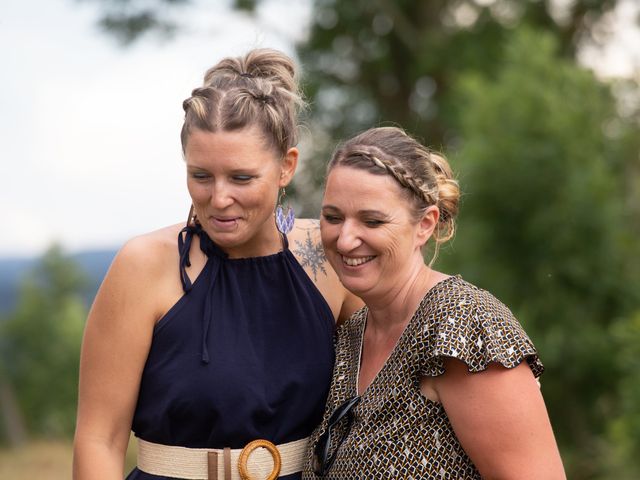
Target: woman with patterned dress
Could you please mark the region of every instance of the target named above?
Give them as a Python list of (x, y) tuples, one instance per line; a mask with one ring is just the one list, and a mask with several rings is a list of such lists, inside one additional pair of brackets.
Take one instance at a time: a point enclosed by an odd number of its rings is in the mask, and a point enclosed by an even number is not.
[(74, 479), (123, 479), (124, 457), (132, 429), (138, 438), (138, 466), (126, 477), (131, 480), (273, 478), (300, 479), (309, 436), (322, 417), (334, 361), (333, 336), (336, 319), (347, 318), (362, 303), (343, 288), (332, 269), (324, 261), (317, 221), (294, 219), (281, 204), (285, 186), (291, 181), (297, 164), (297, 112), (301, 102), (292, 61), (280, 52), (259, 48), (240, 58), (225, 58), (206, 73), (203, 84), (183, 104), (185, 118), (181, 136), (189, 192), (193, 205), (187, 224), (176, 225), (132, 239), (118, 253), (98, 293), (88, 319), (82, 348), (78, 418), (74, 447)]
[(341, 145), (330, 162), (321, 214), (321, 235), (327, 257), (345, 287), (363, 299), (366, 305), (339, 328), (333, 378), (323, 422), (312, 436), (303, 478), (362, 479), (565, 479), (564, 471), (537, 380), (544, 369), (535, 348), (511, 312), (492, 295), (457, 276), (444, 275), (424, 263), (421, 250), (432, 237), (437, 247), (453, 235), (460, 191), (445, 158), (425, 148), (398, 128), (377, 128), (365, 132)]

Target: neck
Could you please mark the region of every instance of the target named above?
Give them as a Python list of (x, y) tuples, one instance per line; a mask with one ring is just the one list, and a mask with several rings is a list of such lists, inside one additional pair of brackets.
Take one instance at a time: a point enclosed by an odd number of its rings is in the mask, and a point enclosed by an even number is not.
[(273, 221), (267, 221), (261, 230), (253, 237), (241, 245), (235, 246), (219, 246), (231, 258), (244, 258), (265, 256), (277, 253), (283, 250), (283, 239), (282, 235), (277, 229)]
[(396, 283), (398, 287), (390, 290), (383, 296), (375, 298), (363, 298), (369, 309), (368, 325), (378, 331), (387, 331), (402, 327), (407, 324), (427, 291), (438, 281), (433, 278), (440, 274), (432, 270), (422, 262), (417, 262), (416, 266), (409, 271), (404, 280)]

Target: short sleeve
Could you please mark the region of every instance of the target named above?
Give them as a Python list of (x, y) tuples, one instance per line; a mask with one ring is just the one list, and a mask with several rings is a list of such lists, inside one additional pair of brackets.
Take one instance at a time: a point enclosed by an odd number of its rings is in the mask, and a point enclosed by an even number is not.
[(542, 374), (544, 369), (534, 345), (510, 310), (501, 302), (488, 292), (458, 278), (439, 289), (419, 311), (421, 323), (416, 345), (419, 361), (419, 371), (422, 376), (437, 376), (445, 373), (443, 357), (455, 358), (465, 363), (471, 373), (485, 370), (490, 363), (496, 363), (508, 368), (514, 368), (526, 359), (536, 379)]

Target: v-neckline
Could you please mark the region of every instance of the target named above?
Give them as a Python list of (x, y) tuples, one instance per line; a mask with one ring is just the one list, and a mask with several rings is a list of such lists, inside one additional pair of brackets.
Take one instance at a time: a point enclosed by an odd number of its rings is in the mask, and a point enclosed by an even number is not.
[(460, 275), (453, 275), (441, 280), (435, 284), (425, 293), (397, 340), (393, 348), (384, 362), (381, 367), (364, 390), (359, 393), (359, 381), (364, 343), (364, 335), (366, 328), (369, 310), (366, 305), (362, 312), (364, 319), (360, 325), (357, 363), (356, 367), (355, 386), (356, 395), (360, 397), (364, 397), (378, 379), (383, 371), (387, 368), (407, 333), (415, 322), (417, 314), (432, 294), (444, 284), (448, 282), (452, 279), (459, 279)]

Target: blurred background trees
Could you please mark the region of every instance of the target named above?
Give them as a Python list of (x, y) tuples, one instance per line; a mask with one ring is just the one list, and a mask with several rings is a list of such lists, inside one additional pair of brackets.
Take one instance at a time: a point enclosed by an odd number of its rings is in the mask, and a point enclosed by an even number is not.
[(549, 373), (541, 382), (559, 442), (573, 478), (611, 478), (608, 460), (612, 444), (606, 440), (609, 422), (621, 412), (621, 383), (623, 376), (611, 332), (630, 321), (638, 306), (639, 249), (631, 226), (639, 219), (626, 210), (628, 185), (625, 166), (638, 160), (637, 126), (619, 119), (611, 92), (590, 74), (558, 55), (558, 43), (548, 33), (520, 28), (508, 44), (502, 66), (490, 77), (473, 74), (462, 76), (455, 88), (462, 105), (457, 116), (462, 140), (455, 159), (466, 194), (460, 228), (448, 263), (474, 281), (489, 288), (510, 305), (537, 344)]
[(53, 246), (43, 256), (21, 286), (17, 308), (0, 322), (0, 386), (4, 394), (0, 398), (4, 428), (0, 430), (0, 438), (13, 444), (23, 442), (28, 434), (37, 437), (71, 437), (75, 428), (75, 413), (77, 402), (77, 384), (79, 355), (82, 333), (87, 313), (86, 307), (80, 298), (85, 280), (73, 262), (66, 257), (58, 246)]
[[(444, 150), (458, 174), (464, 194), (458, 236), (441, 252), (439, 268), (462, 276), (494, 293), (512, 308), (538, 347), (547, 369), (541, 384), (570, 479), (640, 478), (640, 248), (640, 89), (635, 79), (601, 79), (577, 61), (585, 48), (603, 46), (612, 30), (612, 11), (625, 0), (312, 0), (312, 20), (307, 38), (296, 46), (304, 71), (304, 88), (312, 106), (306, 122), (311, 133), (303, 146), (304, 163), (296, 179), (298, 209), (304, 215), (317, 216), (325, 165), (337, 141), (376, 124), (398, 124), (437, 150)], [(0, 386), (11, 385), (29, 432), (68, 434), (72, 429), (77, 361), (84, 310), (76, 297), (80, 280), (57, 249), (45, 255), (39, 276), (51, 280), (48, 286), (33, 281), (24, 286), (18, 310), (7, 320), (1, 346)], [(101, 27), (125, 46), (152, 32), (167, 37), (181, 32), (179, 12), (191, 5), (187, 0), (92, 0), (104, 6)], [(234, 0), (233, 7), (251, 13), (267, 0)]]

